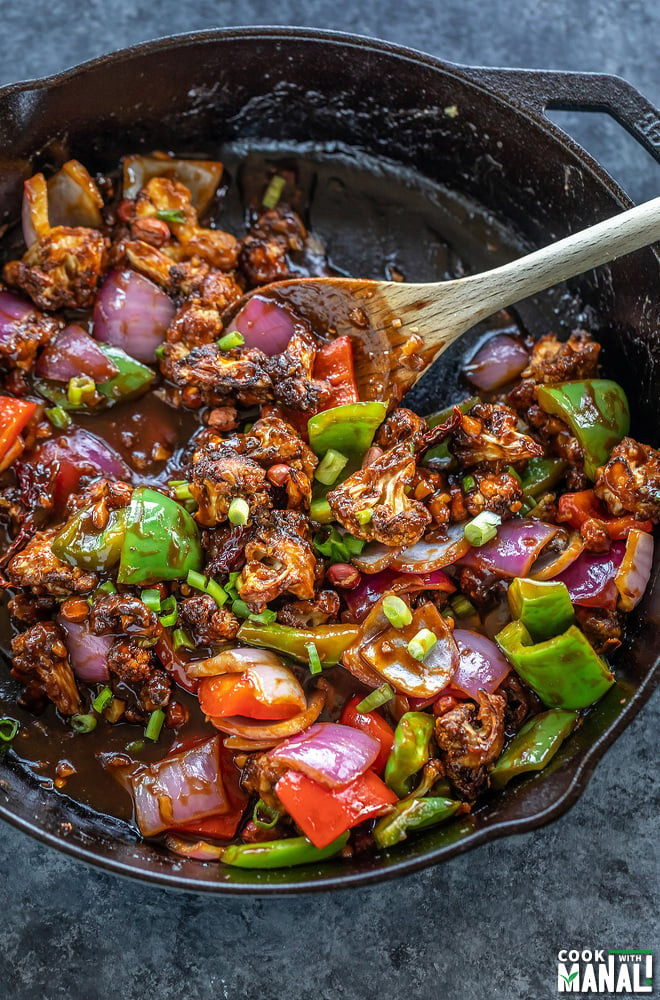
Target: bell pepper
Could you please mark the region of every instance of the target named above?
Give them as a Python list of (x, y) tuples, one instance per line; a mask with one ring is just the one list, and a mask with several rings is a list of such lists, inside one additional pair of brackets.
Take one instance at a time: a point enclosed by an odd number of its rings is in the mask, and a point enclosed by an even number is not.
[(385, 768), (385, 782), (401, 799), (412, 791), (414, 775), (426, 764), (430, 756), (430, 743), (434, 730), (434, 721), (433, 716), (419, 712), (407, 712), (400, 719), (394, 734), (394, 743)]
[(628, 434), (630, 426), (630, 414), (627, 398), (622, 388), (614, 381), (598, 379), (568, 382), (555, 385), (540, 385), (537, 389), (538, 403), (547, 413), (556, 415), (569, 426), (582, 448), (584, 456), (584, 471), (591, 480), (595, 480), (597, 468), (607, 462), (614, 447)]
[(146, 487), (138, 487), (133, 493), (126, 515), (126, 528), (121, 551), (118, 582), (124, 584), (147, 584), (160, 581), (185, 578), (190, 570), (199, 570), (202, 563), (202, 551), (198, 527), (188, 512), (173, 499)]
[(525, 471), (520, 474), (521, 485), (524, 495), (530, 497), (537, 497), (551, 489), (559, 482), (567, 467), (567, 462), (561, 459), (542, 457), (533, 457), (528, 461)]
[(596, 496), (593, 489), (571, 493), (566, 493), (559, 498), (557, 520), (579, 530), (587, 520), (596, 519), (602, 522), (611, 540), (621, 540), (627, 538), (629, 533), (633, 529), (637, 529), (651, 533), (653, 526), (651, 520), (639, 521), (631, 514), (617, 517), (609, 514), (606, 508)]
[(318, 848), (324, 848), (344, 832), (364, 821), (388, 811), (397, 800), (396, 795), (371, 771), (366, 772), (346, 786), (330, 790), (301, 772), (289, 770), (279, 779), (275, 790), (280, 801), (288, 813), (310, 841)]
[(126, 527), (126, 508), (111, 511), (105, 528), (100, 532), (94, 524), (94, 504), (81, 510), (60, 529), (53, 539), (51, 546), (53, 553), (63, 561), (87, 570), (108, 572), (119, 562), (123, 545)]
[(379, 775), (383, 775), (394, 741), (394, 731), (378, 712), (374, 711), (368, 712), (361, 712), (356, 708), (362, 699), (359, 695), (350, 699), (345, 706), (339, 721), (343, 724), (365, 732), (379, 742), (381, 748), (377, 757), (372, 766), (373, 770)]
[(45, 379), (34, 379), (34, 386), (47, 399), (64, 410), (90, 412), (111, 407), (120, 402), (136, 398), (146, 392), (155, 377), (155, 371), (131, 357), (119, 348), (99, 343), (98, 346), (118, 370), (117, 374), (105, 382), (97, 383), (92, 398), (78, 403), (70, 401), (66, 383)]
[(288, 701), (264, 702), (258, 696), (259, 692), (254, 689), (247, 671), (243, 674), (233, 673), (202, 678), (198, 691), (201, 711), (208, 716), (221, 717), (241, 716), (252, 719), (277, 720), (290, 718), (301, 711), (300, 703)]
[(36, 403), (5, 396), (0, 396), (0, 470), (5, 468), (23, 451), (23, 444), (20, 436), (21, 432), (34, 414), (37, 407)]
[(385, 848), (391, 847), (406, 839), (408, 830), (425, 828), (445, 821), (455, 814), (461, 806), (460, 802), (442, 797), (429, 797), (427, 798), (408, 798), (399, 802), (391, 813), (385, 816), (376, 824), (372, 833), (374, 840), (378, 847)]
[(521, 620), (534, 642), (547, 640), (566, 630), (575, 620), (574, 611), (567, 588), (563, 583), (556, 581), (543, 582), (525, 578), (515, 578), (508, 589), (508, 602), (512, 617)]
[(221, 744), (219, 751), (220, 764), (223, 784), (229, 804), (229, 811), (221, 815), (209, 816), (175, 828), (175, 832), (204, 837), (210, 837), (217, 840), (230, 840), (234, 837), (243, 817), (249, 797), (240, 785), (241, 773), (234, 764), (233, 753)]
[(228, 865), (245, 869), (271, 869), (289, 867), (320, 862), (337, 854), (345, 847), (350, 833), (347, 831), (323, 849), (317, 849), (305, 836), (250, 844), (230, 845), (222, 851), (222, 861)]
[(578, 719), (577, 713), (560, 709), (551, 709), (532, 718), (525, 723), (495, 763), (490, 773), (491, 786), (496, 790), (503, 788), (509, 781), (521, 774), (542, 770), (553, 758), (561, 745), (573, 730)]
[(354, 460), (360, 460), (372, 444), (375, 433), (386, 417), (387, 407), (384, 403), (374, 401), (360, 402), (338, 406), (323, 411), (310, 418), (308, 422), (308, 431), (310, 447), (321, 458), (331, 448)]
[(606, 664), (595, 652), (579, 628), (573, 624), (564, 632), (548, 640), (534, 644), (530, 635), (522, 621), (512, 621), (494, 638), (519, 675), (547, 706), (568, 709), (578, 709), (587, 707), (602, 697), (614, 682), (614, 677)]
[(284, 654), (300, 662), (307, 664), (309, 660), (308, 644), (313, 643), (316, 647), (322, 666), (332, 666), (338, 663), (345, 650), (357, 640), (361, 630), (357, 625), (321, 625), (308, 629), (296, 628), (278, 624), (262, 625), (246, 621), (239, 630), (237, 638), (249, 645), (268, 648)]
[(346, 336), (340, 336), (322, 346), (318, 351), (315, 359), (313, 373), (314, 379), (328, 382), (332, 391), (330, 397), (325, 400), (324, 409), (327, 409), (359, 402), (359, 397), (355, 380), (354, 368), (353, 351), (350, 338)]

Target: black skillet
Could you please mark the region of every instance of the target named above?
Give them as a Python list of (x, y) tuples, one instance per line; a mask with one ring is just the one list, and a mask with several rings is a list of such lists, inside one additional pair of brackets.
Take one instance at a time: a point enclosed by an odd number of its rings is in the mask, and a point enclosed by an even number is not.
[[(587, 226), (631, 204), (606, 171), (544, 116), (547, 108), (598, 110), (609, 113), (660, 160), (660, 120), (657, 111), (623, 80), (604, 75), (459, 67), (406, 49), (366, 39), (305, 29), (255, 28), (200, 33), (139, 45), (46, 80), (14, 85), (0, 91), (0, 224), (15, 222), (24, 177), (77, 156), (91, 171), (111, 168), (123, 153), (158, 149), (223, 156), (231, 179), (225, 221), (240, 223), (240, 184), (236, 182), (236, 166), (250, 150), (272, 158), (295, 156), (313, 180), (310, 223), (326, 242), (335, 267), (360, 276), (384, 277), (387, 264), (401, 269), (410, 280), (431, 280), (460, 271), (482, 269)], [(394, 876), (432, 864), (505, 834), (528, 830), (560, 815), (577, 800), (604, 751), (647, 701), (660, 675), (660, 603), (657, 558), (652, 587), (630, 622), (627, 641), (617, 663), (619, 681), (543, 774), (518, 782), (455, 824), (427, 832), (387, 853), (285, 871), (248, 873), (176, 858), (136, 838), (127, 824), (104, 817), (40, 785), (10, 752), (0, 763), (0, 816), (47, 843), (97, 865), (164, 885), (220, 893), (283, 893), (354, 885)], [(659, 444), (660, 260), (651, 247), (521, 305), (518, 316), (533, 334), (587, 324), (603, 344), (604, 369), (623, 383), (633, 406), (633, 425), (642, 439)], [(424, 413), (445, 405), (456, 391), (459, 367), (470, 339), (449, 351), (415, 391), (413, 402)]]

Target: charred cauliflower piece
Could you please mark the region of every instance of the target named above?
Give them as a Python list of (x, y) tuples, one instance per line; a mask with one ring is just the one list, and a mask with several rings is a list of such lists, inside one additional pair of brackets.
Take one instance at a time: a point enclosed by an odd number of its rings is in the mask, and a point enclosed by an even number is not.
[(251, 459), (267, 470), (267, 474), (273, 469), (268, 478), (275, 485), (283, 486), (287, 494), (287, 505), (289, 509), (309, 509), (312, 494), (313, 476), (318, 460), (310, 448), (303, 440), (297, 430), (284, 420), (276, 415), (268, 415), (257, 420), (244, 438), (243, 446)]
[(91, 631), (97, 635), (111, 634), (120, 635), (125, 634), (153, 638), (157, 638), (163, 631), (157, 615), (153, 612), (136, 596), (124, 592), (124, 594), (110, 594), (94, 602), (90, 617)]
[(271, 401), (274, 397), (272, 382), (266, 366), (267, 356), (257, 349), (233, 349), (229, 351), (223, 351), (215, 343), (197, 347), (183, 356), (179, 356), (172, 365), (172, 379), (176, 384), (184, 387), (191, 386), (206, 392), (211, 392), (220, 398), (235, 394), (239, 398), (248, 396), (250, 401), (264, 402)]
[(245, 454), (240, 454), (231, 448), (210, 441), (194, 455), (190, 490), (199, 507), (195, 516), (200, 525), (212, 527), (226, 520), (231, 500), (240, 497), (247, 501), (252, 512), (267, 510), (271, 505), (265, 470)]
[(291, 276), (289, 253), (303, 249), (307, 234), (303, 223), (299, 216), (287, 206), (279, 205), (260, 214), (241, 243), (239, 265), (251, 285), (263, 285), (274, 281), (283, 280)]
[(9, 563), (7, 571), (10, 581), (13, 585), (31, 589), (32, 593), (39, 595), (48, 594), (61, 597), (89, 593), (97, 586), (98, 580), (96, 573), (85, 571), (75, 566), (68, 565), (55, 556), (51, 548), (51, 543), (57, 532), (55, 528), (36, 533), (23, 549), (14, 556)]
[(239, 300), (243, 291), (231, 275), (216, 271), (210, 271), (197, 286), (193, 288), (177, 312), (167, 334), (168, 343), (182, 343), (191, 348), (197, 346), (210, 343), (218, 339), (223, 331), (222, 314)]
[(22, 372), (30, 371), (34, 364), (38, 351), (53, 340), (62, 327), (61, 321), (33, 309), (22, 318), (14, 323), (0, 341), (0, 370), (7, 372), (17, 371)]
[(520, 510), (522, 498), (522, 488), (518, 480), (508, 471), (497, 472), (483, 472), (475, 469), (472, 477), (475, 481), (475, 485), (465, 490), (465, 476), (462, 482), (464, 493), (465, 510), (471, 516), (477, 516), (482, 510), (487, 510), (506, 518)]
[(192, 632), (195, 642), (200, 645), (211, 645), (236, 638), (241, 623), (232, 612), (225, 608), (218, 608), (215, 599), (209, 595), (202, 594), (197, 596), (186, 598), (179, 606), (180, 617), (184, 625)]
[(397, 445), (405, 442), (411, 446), (415, 452), (421, 448), (424, 442), (424, 438), (428, 428), (425, 420), (407, 408), (400, 407), (393, 411), (378, 431), (375, 442), (376, 445), (384, 450), (390, 449)]
[(344, 528), (356, 536), (369, 541), (374, 540), (392, 546), (406, 546), (414, 544), (421, 536), (432, 518), (423, 505), (406, 494), (406, 488), (412, 484), (415, 474), (415, 460), (407, 444), (399, 444), (376, 459), (368, 466), (355, 472), (336, 488), (327, 494), (327, 499), (334, 516)]
[(12, 639), (13, 662), (11, 674), (25, 686), (21, 702), (33, 708), (43, 705), (45, 698), (51, 700), (63, 715), (73, 715), (81, 710), (81, 702), (74, 675), (69, 662), (63, 633), (59, 626), (52, 622), (40, 622)]
[(480, 691), (478, 695), (478, 705), (471, 701), (463, 702), (436, 719), (435, 736), (446, 771), (447, 776), (464, 799), (473, 800), (488, 786), (488, 766), (498, 758), (502, 750), (504, 738), (504, 715), (507, 704), (506, 699), (498, 695)]
[(251, 609), (260, 612), (274, 599), (284, 593), (290, 593), (299, 598), (313, 600), (315, 590), (316, 562), (311, 543), (311, 532), (307, 518), (298, 511), (274, 511), (257, 526), (245, 547), (245, 564), (238, 582), (239, 595)]
[(517, 417), (514, 411), (502, 404), (477, 403), (467, 413), (461, 416), (460, 423), (452, 433), (450, 449), (462, 465), (469, 467), (484, 463), (500, 463), (511, 464), (542, 455), (544, 450), (536, 441), (517, 430)]
[(534, 345), (529, 365), (522, 373), (522, 378), (531, 378), (537, 383), (549, 384), (596, 377), (598, 370), (598, 361), (600, 345), (592, 340), (590, 334), (585, 331), (579, 330), (572, 333), (567, 342), (562, 342), (552, 333), (541, 337)]
[(303, 411), (315, 410), (319, 402), (327, 391), (326, 385), (313, 379), (313, 370), (316, 353), (316, 345), (311, 335), (299, 327), (291, 338), (285, 351), (266, 360), (265, 368), (270, 376), (276, 401), (284, 405)]
[(618, 515), (626, 513), (632, 513), (641, 520), (650, 519), (656, 522), (660, 519), (660, 451), (640, 443), (629, 437), (625, 437), (613, 450), (607, 464), (599, 469), (594, 492), (606, 505), (611, 514)]
[(119, 638), (113, 644), (108, 653), (107, 664), (111, 676), (129, 687), (136, 697), (138, 705), (137, 712), (133, 706), (126, 711), (126, 718), (130, 721), (137, 721), (144, 717), (144, 713), (149, 713), (168, 704), (171, 696), (171, 679), (166, 672), (154, 664), (151, 652), (140, 645), (138, 640)]

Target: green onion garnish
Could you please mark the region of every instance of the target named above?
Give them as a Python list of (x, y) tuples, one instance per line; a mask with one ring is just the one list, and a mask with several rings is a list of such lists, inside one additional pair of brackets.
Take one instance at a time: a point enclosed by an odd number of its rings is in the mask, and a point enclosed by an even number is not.
[(90, 733), (97, 727), (97, 720), (95, 716), (91, 714), (78, 714), (72, 716), (70, 720), (71, 727), (75, 732), (82, 733)]
[(501, 523), (502, 519), (499, 515), (489, 511), (483, 511), (465, 525), (464, 531), (464, 535), (467, 541), (472, 545), (478, 547), (483, 545), (487, 542), (496, 537), (498, 527)]
[(185, 482), (177, 482), (175, 486), (170, 485), (175, 498), (180, 501), (194, 500), (189, 483), (184, 481)]
[(234, 348), (243, 346), (245, 342), (243, 335), (238, 331), (233, 331), (224, 335), (217, 341), (217, 345), (221, 350), (226, 351), (230, 350)]
[(169, 223), (181, 224), (186, 222), (186, 215), (184, 211), (175, 209), (173, 210), (159, 209), (156, 214), (157, 219)]
[(173, 594), (161, 602), (159, 621), (163, 627), (170, 627), (176, 624), (178, 616), (178, 609), (176, 599)]
[(249, 613), (248, 617), (251, 622), (262, 624), (271, 624), (277, 620), (277, 612), (271, 609), (267, 608), (260, 613)]
[(322, 666), (319, 654), (315, 643), (309, 642), (304, 645), (308, 655), (309, 661), (309, 670), (312, 675), (319, 674), (322, 670)]
[(462, 618), (469, 617), (474, 614), (476, 609), (470, 601), (462, 594), (455, 594), (450, 599), (450, 604), (453, 611), (457, 617)]
[(224, 584), (224, 588), (231, 600), (235, 600), (238, 599), (238, 592), (236, 584), (237, 581), (241, 575), (241, 571), (231, 571), (228, 576), (228, 582)]
[(182, 628), (176, 628), (172, 634), (173, 649), (177, 652), (180, 648), (184, 648), (192, 650), (195, 646), (188, 634)]
[(75, 376), (69, 380), (67, 388), (67, 396), (68, 402), (72, 405), (79, 406), (92, 400), (96, 394), (96, 384), (92, 378), (88, 376)]
[(275, 208), (279, 201), (287, 181), (282, 175), (275, 174), (271, 179), (265, 192), (262, 199), (262, 205), (269, 210)]
[(166, 354), (167, 344), (161, 344), (155, 348), (154, 352), (155, 356), (158, 360), (162, 360)]
[(474, 476), (470, 475), (465, 475), (462, 480), (462, 485), (463, 491), (467, 493), (477, 485)]
[(165, 720), (165, 712), (162, 708), (158, 708), (151, 713), (149, 720), (145, 729), (145, 737), (153, 742), (157, 742)]
[(315, 479), (325, 485), (329, 486), (335, 483), (340, 474), (348, 463), (348, 458), (340, 452), (332, 448), (330, 448), (321, 461), (314, 474)]
[(94, 711), (101, 713), (108, 703), (112, 700), (113, 696), (112, 690), (106, 685), (97, 695), (92, 704)]
[(250, 516), (250, 510), (249, 505), (246, 500), (241, 497), (235, 497), (230, 503), (227, 516), (230, 523), (237, 526), (246, 524)]
[(373, 515), (373, 511), (368, 508), (357, 511), (355, 517), (359, 524), (363, 526), (371, 522)]
[(399, 629), (411, 624), (412, 620), (412, 613), (408, 605), (399, 597), (389, 593), (383, 600), (382, 608), (383, 612), (393, 627)]
[(507, 468), (507, 472), (513, 477), (517, 480), (518, 484), (522, 486), (522, 480), (519, 474), (513, 466), (509, 465)]
[(208, 594), (215, 599), (217, 606), (222, 607), (226, 603), (228, 596), (222, 586), (216, 581), (194, 570), (190, 570), (186, 578), (186, 582), (189, 586)]
[(59, 429), (64, 429), (70, 426), (72, 422), (72, 417), (60, 406), (58, 405), (51, 408), (45, 409), (44, 413), (53, 426)]
[(271, 829), (276, 825), (279, 820), (280, 816), (279, 812), (267, 804), (260, 798), (255, 805), (252, 818), (255, 825), (260, 829), (266, 830)]
[(375, 710), (392, 699), (395, 693), (390, 684), (384, 683), (361, 700), (356, 707), (357, 711), (365, 713)]
[(144, 589), (140, 595), (140, 599), (145, 606), (151, 611), (155, 613), (160, 613), (162, 608), (160, 591), (157, 589)]
[(0, 719), (0, 740), (6, 743), (10, 743), (15, 737), (19, 731), (20, 725), (18, 721), (8, 717)]
[(327, 524), (334, 520), (334, 516), (327, 500), (323, 497), (312, 500), (310, 507), (310, 518), (315, 521), (322, 524)]
[(428, 629), (423, 628), (408, 642), (407, 647), (409, 654), (416, 660), (422, 661), (434, 647), (438, 641), (436, 635)]
[(138, 739), (127, 744), (125, 748), (127, 752), (138, 752), (144, 749), (145, 745), (144, 740)]
[(246, 602), (237, 597), (232, 603), (232, 612), (236, 617), (244, 619), (248, 618), (250, 616), (250, 612)]

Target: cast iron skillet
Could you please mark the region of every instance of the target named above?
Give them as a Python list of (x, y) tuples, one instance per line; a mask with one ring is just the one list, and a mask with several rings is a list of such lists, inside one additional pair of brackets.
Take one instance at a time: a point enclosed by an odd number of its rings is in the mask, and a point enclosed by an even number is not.
[[(97, 60), (50, 79), (14, 85), (0, 92), (0, 223), (14, 220), (25, 176), (75, 155), (92, 170), (110, 168), (124, 152), (158, 149), (213, 153), (229, 142), (228, 159), (254, 147), (300, 152), (320, 162), (316, 220), (337, 263), (365, 276), (381, 276), (384, 257), (407, 260), (412, 280), (428, 280), (452, 269), (445, 239), (475, 268), (511, 256), (596, 222), (631, 203), (599, 165), (543, 115), (546, 108), (601, 110), (611, 114), (660, 160), (660, 121), (657, 111), (623, 80), (604, 75), (459, 67), (383, 42), (314, 30), (257, 28), (199, 33), (147, 43)], [(174, 887), (222, 893), (284, 893), (361, 884), (422, 868), (505, 834), (525, 831), (558, 817), (578, 799), (600, 757), (648, 699), (660, 675), (660, 604), (657, 559), (653, 585), (631, 622), (629, 638), (619, 664), (621, 679), (544, 773), (514, 785), (465, 818), (376, 856), (276, 872), (250, 873), (174, 858), (152, 845), (140, 843), (123, 823), (103, 818), (52, 792), (44, 792), (9, 753), (1, 764), (0, 816), (45, 842), (107, 869)], [(533, 333), (587, 323), (604, 345), (604, 365), (628, 390), (639, 437), (658, 445), (660, 353), (660, 260), (649, 248), (524, 305), (519, 313)], [(414, 403), (426, 413), (451, 399), (464, 346), (445, 359), (416, 392)]]

